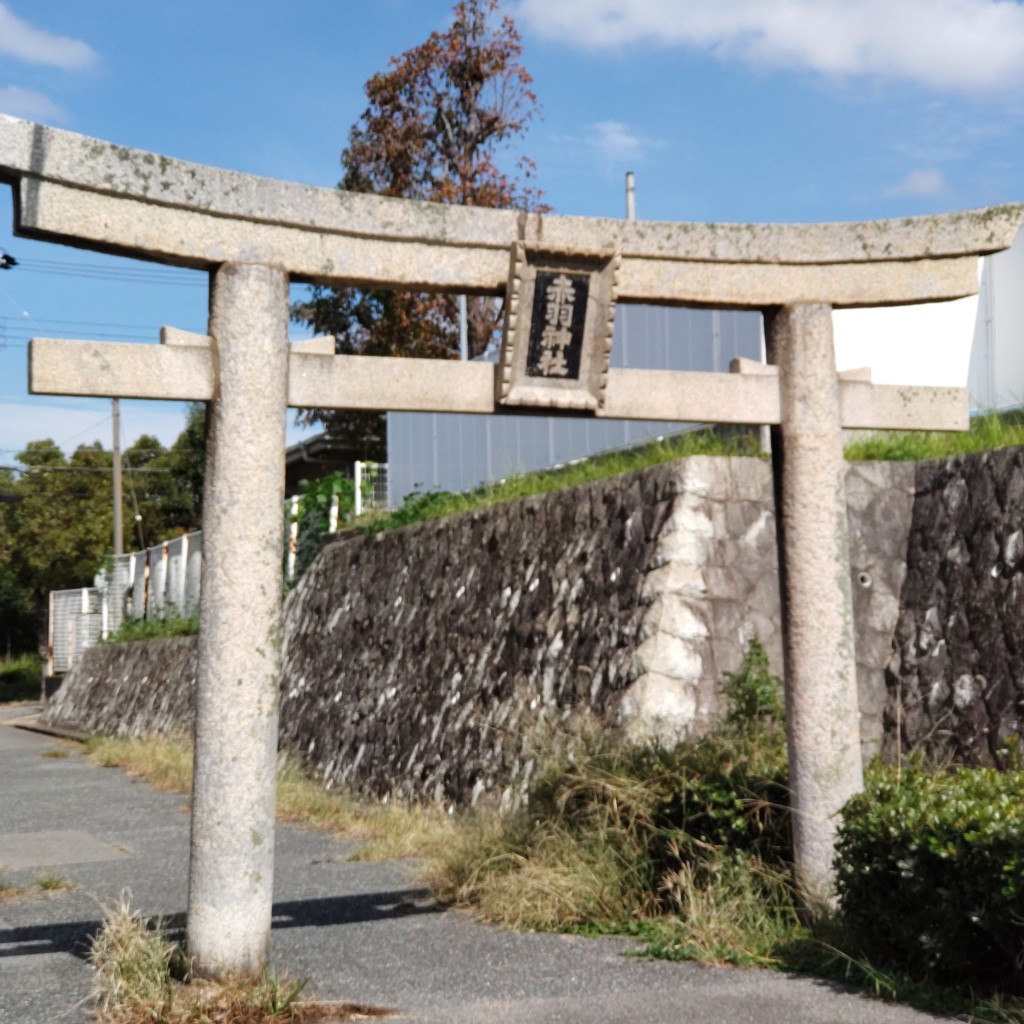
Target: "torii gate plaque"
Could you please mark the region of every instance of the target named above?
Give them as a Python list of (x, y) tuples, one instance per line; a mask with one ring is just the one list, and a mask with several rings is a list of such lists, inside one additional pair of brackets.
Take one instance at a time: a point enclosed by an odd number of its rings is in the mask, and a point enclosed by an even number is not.
[[(209, 271), (212, 282), (209, 337), (165, 330), (160, 346), (33, 339), (29, 357), (30, 391), (37, 393), (196, 400), (212, 403), (207, 471), (188, 926), (188, 949), (205, 972), (254, 969), (266, 962), (272, 895), (277, 686), (280, 662), (285, 411), (290, 406), (493, 413), (504, 394), (491, 364), (334, 356), (331, 342), (287, 345), (288, 280), (492, 294), (505, 291), (512, 249), (616, 254), (615, 291), (619, 300), (763, 310), (767, 318), (770, 371), (723, 374), (598, 369), (599, 391), (572, 398), (571, 407), (606, 417), (773, 425), (780, 506), (789, 742), (797, 879), (809, 906), (829, 899), (836, 812), (861, 783), (841, 428), (965, 429), (968, 403), (963, 389), (878, 386), (836, 376), (830, 309), (949, 300), (977, 292), (977, 256), (1006, 248), (1017, 234), (1023, 208), (1014, 206), (919, 219), (851, 224), (733, 225), (626, 222), (435, 205), (299, 186), (176, 161), (0, 115), (0, 179), (15, 186), (15, 228), (20, 234)], [(535, 370), (559, 365), (561, 340), (528, 355)]]

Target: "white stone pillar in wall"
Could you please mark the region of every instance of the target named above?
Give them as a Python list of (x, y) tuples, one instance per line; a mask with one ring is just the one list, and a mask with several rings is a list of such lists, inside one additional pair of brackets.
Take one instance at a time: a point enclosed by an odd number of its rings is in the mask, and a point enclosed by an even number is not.
[(783, 307), (766, 316), (769, 360), (779, 367), (781, 412), (780, 443), (773, 447), (777, 493), (780, 497), (780, 567), (783, 601), (787, 723), (796, 879), (806, 904), (813, 912), (830, 902), (833, 894), (832, 860), (840, 807), (863, 787), (851, 583), (839, 388), (834, 355), (831, 308), (827, 303)]
[(284, 461), (288, 374), (287, 349), (288, 277), (282, 270), (260, 265), (225, 264), (211, 275), (211, 333), (217, 369), (216, 393), (208, 406), (209, 430), (203, 513), (203, 582), (201, 595), (187, 945), (199, 971), (204, 974), (247, 973), (264, 967), (269, 949), (273, 869), (277, 727), (277, 689), (280, 666), (282, 607), (281, 539), (284, 532)]

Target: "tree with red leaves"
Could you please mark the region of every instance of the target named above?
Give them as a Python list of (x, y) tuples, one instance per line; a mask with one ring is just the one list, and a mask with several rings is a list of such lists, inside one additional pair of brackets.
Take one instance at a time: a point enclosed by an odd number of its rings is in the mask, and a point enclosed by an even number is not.
[[(454, 6), (451, 26), (390, 61), (389, 70), (374, 75), (365, 86), (369, 105), (351, 131), (341, 160), (344, 171), (340, 189), (460, 205), (541, 210), (540, 191), (529, 184), (535, 173), (534, 163), (524, 155), (511, 157), (519, 176), (509, 176), (498, 163), (524, 134), (538, 108), (529, 73), (520, 65), (521, 41), (512, 19), (499, 13), (498, 0), (462, 0)], [(457, 357), (459, 336), (456, 300), (454, 296), (369, 289), (313, 287), (309, 299), (294, 306), (293, 317), (320, 332), (336, 335), (340, 353), (448, 358)], [(383, 458), (383, 427), (378, 416), (314, 410), (304, 414), (308, 422), (319, 422), (351, 441), (363, 439), (367, 457)], [(468, 300), (469, 355), (483, 353), (499, 326), (502, 306), (496, 299), (476, 297)]]

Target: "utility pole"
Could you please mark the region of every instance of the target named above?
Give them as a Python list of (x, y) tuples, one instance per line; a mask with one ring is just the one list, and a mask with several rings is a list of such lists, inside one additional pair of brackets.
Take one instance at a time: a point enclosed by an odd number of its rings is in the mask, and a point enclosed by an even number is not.
[(120, 402), (119, 398), (112, 398), (113, 452), (113, 552), (115, 556), (123, 554), (122, 480), (122, 469), (120, 433)]

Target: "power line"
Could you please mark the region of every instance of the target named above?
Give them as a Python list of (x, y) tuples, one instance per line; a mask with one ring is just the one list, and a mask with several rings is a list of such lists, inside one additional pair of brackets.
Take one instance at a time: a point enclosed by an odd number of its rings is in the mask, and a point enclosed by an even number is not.
[(190, 287), (207, 287), (207, 278), (205, 274), (175, 268), (135, 266), (121, 267), (80, 262), (27, 258), (20, 258), (18, 264), (19, 270), (23, 272), (56, 275), (86, 279), (116, 281)]
[[(73, 319), (63, 319), (40, 317), (31, 317), (32, 325), (50, 324), (59, 325), (92, 326), (98, 326), (106, 328), (125, 329), (138, 329), (153, 330), (153, 323), (130, 323), (106, 321), (89, 321)], [(0, 315), (0, 321), (9, 321), (15, 324), (24, 325), (24, 318), (11, 316)]]
[[(0, 465), (0, 470), (7, 470), (25, 475), (36, 471), (43, 472), (68, 472), (113, 473), (113, 466), (105, 467), (98, 467), (67, 465), (35, 464), (23, 466)], [(173, 473), (175, 469), (159, 467), (131, 467), (126, 464), (125, 468), (132, 473)]]

